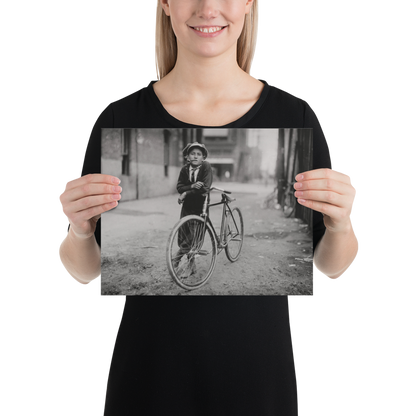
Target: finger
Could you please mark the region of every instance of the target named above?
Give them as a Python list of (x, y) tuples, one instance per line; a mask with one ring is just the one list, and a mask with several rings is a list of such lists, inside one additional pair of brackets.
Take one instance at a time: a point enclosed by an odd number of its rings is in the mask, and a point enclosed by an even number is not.
[(336, 206), (342, 208), (347, 208), (350, 198), (335, 192), (327, 191), (295, 191), (295, 197), (304, 200), (308, 200), (318, 202), (322, 202)]
[(70, 190), (90, 183), (104, 183), (106, 184), (117, 185), (121, 182), (119, 178), (111, 175), (101, 174), (88, 174), (67, 183), (66, 190)]
[(298, 181), (304, 181), (318, 179), (326, 179), (330, 180), (337, 181), (347, 184), (351, 184), (350, 178), (346, 175), (331, 169), (323, 168), (325, 169), (317, 169), (304, 172), (298, 174), (295, 178)]
[(99, 183), (87, 183), (82, 185), (65, 192), (61, 197), (62, 203), (67, 203), (78, 200), (85, 197), (95, 195), (116, 194), (120, 194), (122, 190), (121, 186), (116, 185), (112, 185)]
[(73, 214), (70, 219), (70, 223), (79, 226), (94, 217), (96, 217), (114, 208), (119, 204), (116, 200), (112, 202), (100, 205), (94, 206), (90, 208)]
[(84, 211), (88, 211), (90, 208), (98, 206), (107, 204), (111, 204), (121, 199), (121, 194), (107, 194), (109, 195), (104, 195), (90, 196), (82, 198), (64, 206), (64, 212), (68, 217), (70, 219), (76, 213)]
[(299, 198), (298, 201), (300, 204), (315, 211), (319, 212), (329, 217), (334, 221), (340, 221), (345, 219), (348, 214), (346, 210), (340, 207), (330, 204), (323, 202), (311, 200), (306, 200)]
[(351, 195), (354, 193), (354, 189), (351, 185), (331, 179), (316, 179), (312, 180), (304, 180), (300, 182), (296, 182), (293, 187), (298, 191), (318, 190), (323, 191), (330, 191), (335, 192), (342, 195)]

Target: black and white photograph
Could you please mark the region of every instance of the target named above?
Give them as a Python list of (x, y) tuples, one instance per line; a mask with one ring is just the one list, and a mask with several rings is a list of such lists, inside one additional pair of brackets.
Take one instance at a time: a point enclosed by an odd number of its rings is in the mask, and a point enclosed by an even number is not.
[(312, 211), (298, 204), (294, 195), (295, 176), (310, 169), (312, 162), (312, 129), (228, 129), (224, 128), (184, 129), (102, 129), (101, 172), (121, 179), (122, 199), (116, 208), (102, 215), (101, 295), (313, 295), (312, 238)]

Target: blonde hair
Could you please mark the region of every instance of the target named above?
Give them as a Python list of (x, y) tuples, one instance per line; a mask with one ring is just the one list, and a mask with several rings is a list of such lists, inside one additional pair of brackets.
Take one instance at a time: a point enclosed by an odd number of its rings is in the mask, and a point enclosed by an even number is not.
[[(160, 3), (160, 0), (157, 0), (156, 29), (156, 67), (158, 75), (158, 79), (162, 78), (170, 72), (176, 64), (177, 54), (177, 41), (170, 21), (170, 17), (166, 15)], [(257, 0), (253, 0), (250, 13), (246, 15), (243, 27), (242, 32), (237, 42), (237, 63), (245, 72), (249, 73), (254, 55), (257, 36), (258, 18), (258, 11)]]

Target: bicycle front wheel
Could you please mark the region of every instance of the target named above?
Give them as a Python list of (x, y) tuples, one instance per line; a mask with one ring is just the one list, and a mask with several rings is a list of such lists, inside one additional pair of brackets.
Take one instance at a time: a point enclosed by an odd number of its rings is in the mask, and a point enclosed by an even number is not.
[(228, 213), (225, 224), (225, 252), (227, 257), (231, 262), (235, 262), (240, 256), (243, 243), (244, 235), (244, 229), (243, 218), (240, 210), (238, 207), (234, 207), (230, 213)]
[(204, 285), (211, 276), (215, 266), (217, 254), (217, 244), (214, 233), (210, 225), (205, 222), (204, 219), (196, 215), (190, 215), (183, 218), (174, 226), (169, 237), (166, 252), (168, 269), (171, 276), (175, 282), (181, 287), (188, 290), (196, 289)]

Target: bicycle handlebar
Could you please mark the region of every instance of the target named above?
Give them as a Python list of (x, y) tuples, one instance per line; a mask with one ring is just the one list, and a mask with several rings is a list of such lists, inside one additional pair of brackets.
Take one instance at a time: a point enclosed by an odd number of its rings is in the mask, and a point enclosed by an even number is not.
[(227, 191), (223, 189), (215, 187), (211, 187), (210, 190), (210, 191), (215, 190), (228, 194), (229, 194), (233, 193), (231, 191)]

